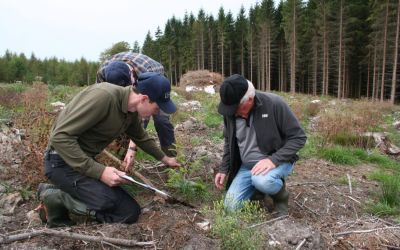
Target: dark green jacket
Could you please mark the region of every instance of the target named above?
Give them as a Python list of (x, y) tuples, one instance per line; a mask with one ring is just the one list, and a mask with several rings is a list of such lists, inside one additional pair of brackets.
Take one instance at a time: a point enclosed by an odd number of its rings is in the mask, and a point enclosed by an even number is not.
[[(287, 162), (295, 162), (298, 158), (297, 153), (304, 145), (307, 138), (296, 117), (282, 98), (274, 94), (261, 92), (257, 91), (254, 100), (254, 106), (251, 112), (254, 118), (253, 122), (257, 140), (257, 144), (261, 152), (268, 156), (269, 159), (277, 166)], [(224, 135), (225, 137), (224, 152), (222, 163), (219, 169), (219, 173), (229, 173), (229, 177), (227, 183), (228, 187), (240, 168), (241, 162), (240, 154), (236, 136), (236, 122), (235, 116), (224, 116)]]
[(104, 170), (105, 166), (95, 161), (94, 157), (98, 154), (110, 143), (121, 134), (125, 133), (142, 149), (160, 161), (165, 155), (157, 146), (154, 140), (144, 130), (137, 112), (128, 112), (128, 97), (133, 87), (121, 87), (107, 83), (100, 83), (91, 85), (76, 95), (59, 115), (54, 125), (50, 136), (49, 147), (55, 149), (68, 165), (83, 174), (98, 180)]

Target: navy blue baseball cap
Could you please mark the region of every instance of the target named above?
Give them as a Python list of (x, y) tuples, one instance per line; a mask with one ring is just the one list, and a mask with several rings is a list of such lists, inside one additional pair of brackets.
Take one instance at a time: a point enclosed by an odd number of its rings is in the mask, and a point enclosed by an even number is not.
[(128, 86), (132, 84), (131, 79), (130, 70), (128, 66), (125, 62), (119, 61), (113, 61), (104, 68), (104, 75), (105, 81), (116, 85), (123, 86)]
[(169, 80), (163, 75), (159, 73), (151, 72), (145, 72), (138, 76), (137, 84), (137, 88), (140, 93), (149, 97), (150, 101), (156, 102), (160, 109), (164, 112), (168, 114), (174, 113), (177, 109), (175, 105), (170, 98), (171, 86)]

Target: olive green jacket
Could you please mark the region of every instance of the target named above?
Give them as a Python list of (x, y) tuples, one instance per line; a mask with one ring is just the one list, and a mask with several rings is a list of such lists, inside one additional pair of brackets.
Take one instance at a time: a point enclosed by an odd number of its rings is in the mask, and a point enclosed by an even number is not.
[(140, 148), (160, 161), (165, 155), (159, 148), (154, 139), (149, 136), (143, 128), (140, 117), (137, 112), (128, 112), (128, 98), (133, 87), (122, 87), (107, 83), (100, 83), (91, 85), (76, 95), (59, 115), (53, 127), (49, 141), (49, 148), (56, 150), (66, 163), (73, 168), (83, 174), (98, 180), (106, 167), (93, 159), (98, 154), (110, 143), (122, 133), (126, 133)]

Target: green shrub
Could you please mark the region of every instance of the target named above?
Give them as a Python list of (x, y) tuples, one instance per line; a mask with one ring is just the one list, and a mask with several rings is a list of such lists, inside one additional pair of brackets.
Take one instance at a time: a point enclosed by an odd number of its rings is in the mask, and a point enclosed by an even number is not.
[(249, 226), (265, 220), (265, 211), (261, 209), (258, 203), (250, 202), (244, 202), (242, 209), (234, 212), (229, 213), (225, 211), (223, 200), (212, 203), (214, 204), (212, 209), (204, 209), (204, 213), (210, 218), (212, 222), (211, 233), (215, 236), (221, 239), (221, 249), (262, 249), (263, 245), (263, 236), (258, 228), (249, 228)]
[(202, 200), (207, 197), (208, 197), (207, 186), (203, 181), (199, 178), (188, 179), (185, 175), (188, 171), (184, 168), (179, 168), (178, 170), (172, 169), (168, 169), (168, 177), (167, 186), (173, 188), (182, 196), (187, 200), (194, 200), (198, 199)]
[(211, 128), (215, 128), (221, 125), (223, 121), (223, 119), (221, 115), (214, 113), (206, 113), (204, 118), (204, 122), (207, 126)]
[(217, 143), (224, 139), (223, 132), (222, 130), (217, 130), (219, 131), (214, 131), (210, 134), (210, 138), (212, 141)]
[[(203, 200), (209, 197), (210, 195), (207, 189), (208, 186), (202, 179), (198, 174), (201, 170), (202, 166), (202, 160), (198, 160), (190, 164), (190, 166), (185, 167), (181, 167), (177, 169), (168, 169), (168, 175), (167, 186), (175, 189), (177, 193), (185, 199), (190, 201), (195, 200)], [(178, 158), (180, 157), (178, 153)], [(184, 162), (183, 160), (179, 162)]]

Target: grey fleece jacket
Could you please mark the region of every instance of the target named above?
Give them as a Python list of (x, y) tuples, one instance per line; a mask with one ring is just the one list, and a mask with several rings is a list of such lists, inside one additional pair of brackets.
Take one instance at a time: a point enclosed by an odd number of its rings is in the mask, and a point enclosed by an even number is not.
[[(262, 153), (266, 154), (271, 161), (277, 166), (286, 162), (295, 162), (298, 158), (297, 153), (304, 145), (307, 138), (297, 119), (289, 107), (282, 98), (277, 95), (271, 93), (257, 92), (255, 96), (255, 103), (252, 110), (254, 118), (253, 122), (257, 140), (257, 144)], [(224, 153), (221, 165), (219, 169), (219, 173), (229, 173), (228, 184), (228, 187), (236, 174), (241, 164), (240, 154), (236, 138), (236, 127), (235, 116), (224, 116), (224, 135), (225, 139), (224, 148)]]

